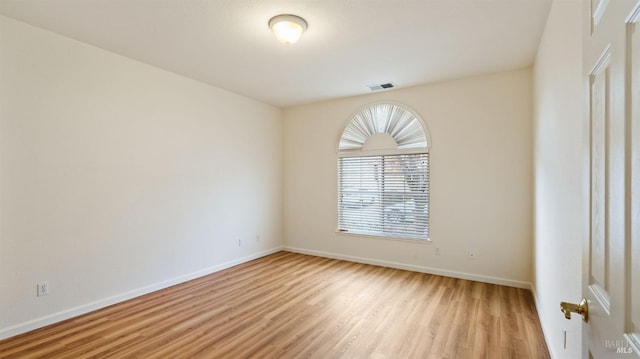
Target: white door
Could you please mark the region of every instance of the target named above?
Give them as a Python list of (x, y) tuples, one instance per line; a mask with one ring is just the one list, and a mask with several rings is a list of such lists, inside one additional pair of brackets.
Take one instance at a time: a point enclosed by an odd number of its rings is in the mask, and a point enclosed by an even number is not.
[(584, 47), (585, 91), (587, 102), (585, 121), (589, 121), (584, 150), (588, 153), (589, 175), (587, 179), (589, 191), (589, 234), (583, 249), (583, 294), (589, 306), (589, 320), (583, 324), (584, 358), (603, 358), (640, 357), (640, 114), (640, 0), (588, 0), (585, 11)]

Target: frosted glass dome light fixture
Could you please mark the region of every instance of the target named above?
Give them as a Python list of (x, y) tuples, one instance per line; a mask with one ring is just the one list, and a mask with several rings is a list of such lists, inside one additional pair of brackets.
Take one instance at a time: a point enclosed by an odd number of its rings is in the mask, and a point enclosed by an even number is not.
[(279, 41), (287, 45), (294, 43), (299, 40), (302, 34), (307, 28), (307, 22), (302, 18), (298, 16), (289, 14), (283, 14), (272, 17), (269, 21), (268, 24)]

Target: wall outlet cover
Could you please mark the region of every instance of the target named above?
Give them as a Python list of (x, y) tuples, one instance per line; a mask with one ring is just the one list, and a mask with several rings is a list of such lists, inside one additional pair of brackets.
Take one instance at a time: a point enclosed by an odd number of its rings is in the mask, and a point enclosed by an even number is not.
[(38, 297), (47, 295), (49, 294), (48, 283), (49, 282), (41, 282), (37, 283), (37, 295)]

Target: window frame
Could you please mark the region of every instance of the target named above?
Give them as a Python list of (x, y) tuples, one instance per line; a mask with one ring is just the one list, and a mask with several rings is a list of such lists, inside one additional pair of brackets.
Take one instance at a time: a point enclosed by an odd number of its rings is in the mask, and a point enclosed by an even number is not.
[[(430, 192), (431, 182), (431, 156), (430, 145), (431, 141), (428, 129), (422, 119), (406, 106), (401, 104), (386, 102), (381, 102), (366, 106), (356, 113), (347, 123), (344, 128), (340, 141), (342, 140), (345, 135), (347, 127), (361, 114), (365, 111), (371, 111), (373, 107), (383, 105), (394, 106), (411, 115), (419, 124), (424, 136), (425, 142), (425, 146), (404, 148), (364, 149), (364, 143), (361, 149), (344, 149), (340, 150), (340, 145), (337, 153), (336, 172), (337, 185), (336, 196), (336, 233), (344, 235), (365, 237), (388, 240), (408, 241), (414, 243), (431, 243), (431, 218), (430, 214), (431, 206), (431, 197)], [(405, 236), (395, 233), (375, 232), (352, 230), (346, 230), (341, 228), (342, 210), (343, 201), (340, 195), (344, 193), (344, 188), (342, 188), (341, 169), (341, 162), (343, 158), (352, 157), (392, 156), (401, 155), (411, 155), (414, 154), (425, 154), (427, 162), (426, 167), (426, 207), (425, 214), (427, 222), (425, 228), (426, 234), (426, 238), (421, 238), (413, 236)], [(384, 212), (384, 204), (379, 204), (383, 208), (378, 210)], [(377, 193), (383, 199), (384, 193)]]

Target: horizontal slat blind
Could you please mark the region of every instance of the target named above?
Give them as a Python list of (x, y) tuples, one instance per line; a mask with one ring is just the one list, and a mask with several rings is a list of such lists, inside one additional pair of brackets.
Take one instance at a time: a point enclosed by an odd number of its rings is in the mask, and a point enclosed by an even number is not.
[(339, 162), (339, 230), (345, 232), (425, 240), (429, 238), (429, 162), (428, 153), (389, 155), (359, 157), (340, 157)]

